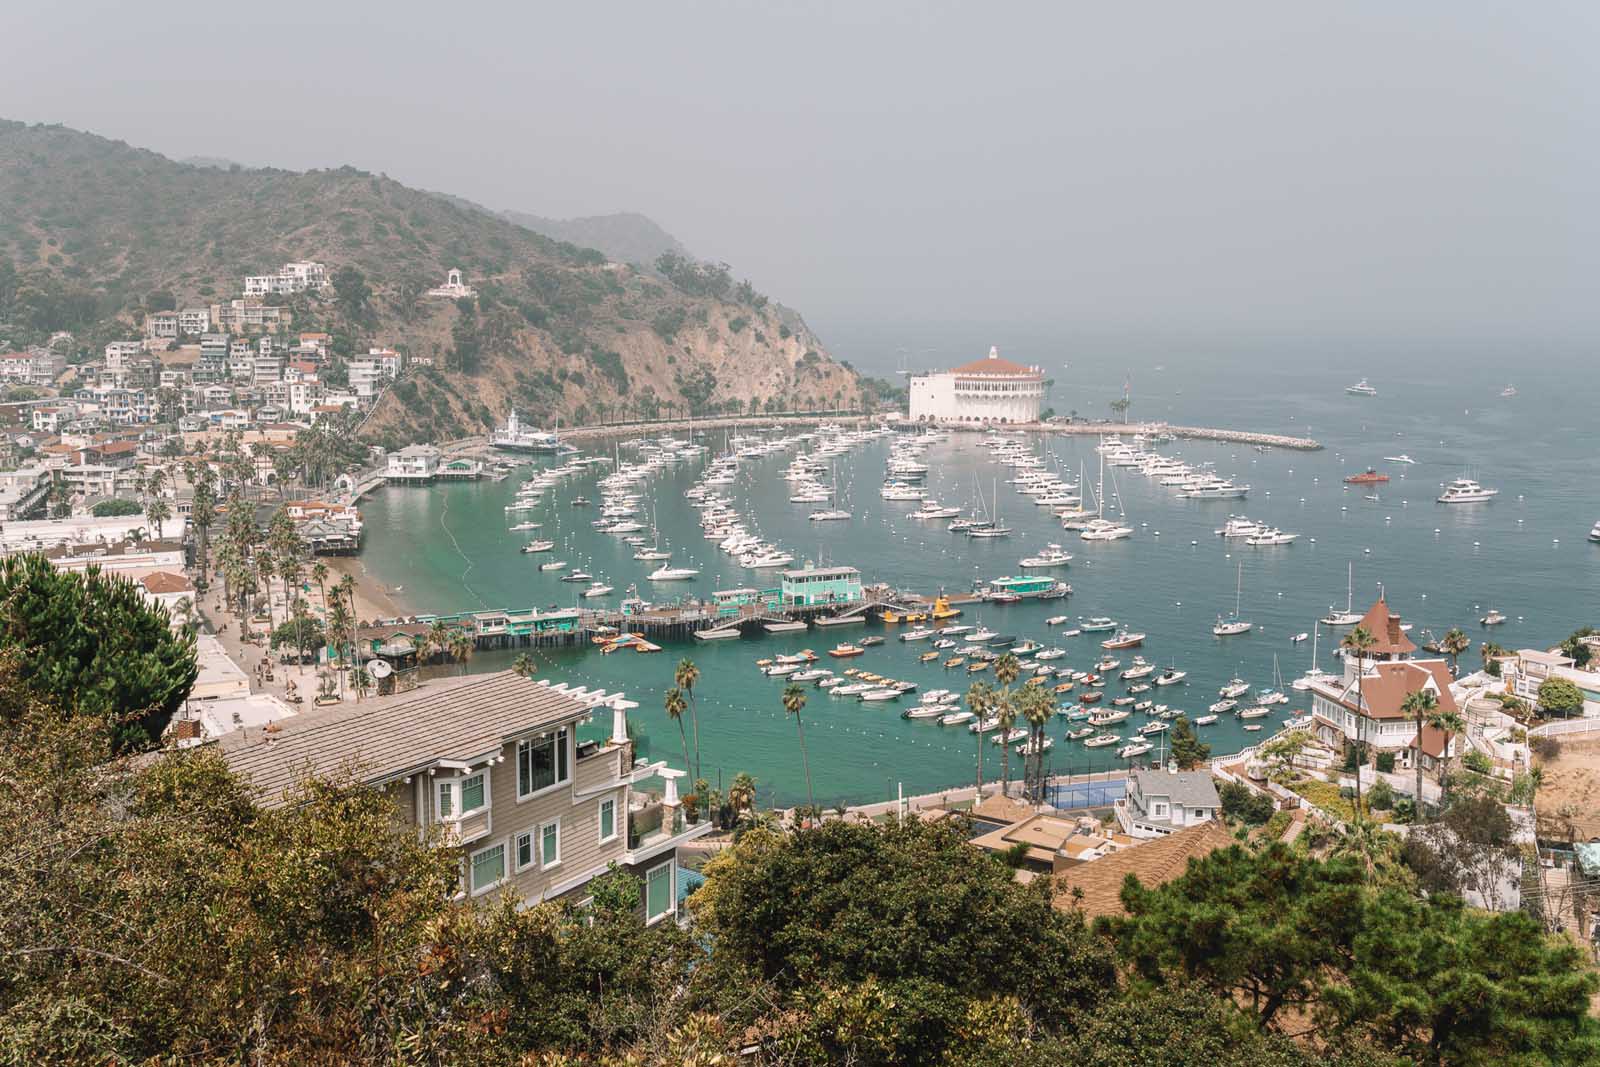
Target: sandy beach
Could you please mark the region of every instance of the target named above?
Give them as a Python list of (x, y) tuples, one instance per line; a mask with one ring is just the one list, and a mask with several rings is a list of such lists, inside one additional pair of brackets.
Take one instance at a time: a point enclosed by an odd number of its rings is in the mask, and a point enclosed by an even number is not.
[[(318, 558), (327, 565), (332, 575), (350, 575), (356, 580), (355, 603), (357, 618), (366, 621), (407, 617), (413, 613), (398, 593), (385, 587), (366, 569), (359, 556), (326, 556)], [(329, 586), (339, 579), (330, 575)]]

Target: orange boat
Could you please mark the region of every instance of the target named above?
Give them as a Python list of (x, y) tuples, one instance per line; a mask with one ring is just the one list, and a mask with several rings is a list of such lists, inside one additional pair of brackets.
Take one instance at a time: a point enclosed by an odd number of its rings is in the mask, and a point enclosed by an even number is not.
[(861, 647), (851, 644), (839, 644), (829, 651), (830, 656), (838, 658), (848, 658), (862, 655), (865, 651)]
[(1377, 471), (1373, 468), (1368, 468), (1365, 472), (1349, 476), (1344, 479), (1344, 483), (1360, 485), (1385, 483), (1390, 480), (1388, 475)]

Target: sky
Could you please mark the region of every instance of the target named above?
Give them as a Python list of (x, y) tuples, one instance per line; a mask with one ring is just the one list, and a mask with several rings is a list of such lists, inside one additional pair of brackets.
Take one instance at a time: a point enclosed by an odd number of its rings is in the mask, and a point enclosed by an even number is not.
[(1107, 337), (1376, 337), (1419, 341), (1588, 344), (1600, 338), (1600, 207), (1600, 64), (1594, 63), (1600, 7), (1591, 3), (1365, 2), (1284, 3), (1280, 0), (1126, 3), (769, 2), (697, 0), (591, 3), (282, 3), (271, 5), (85, 0), (0, 10), (0, 117), (77, 127), (176, 156), (202, 155), (297, 169), (348, 164), (494, 206), (560, 217), (634, 209), (653, 217), (702, 257), (725, 260), (823, 331), (991, 326)]

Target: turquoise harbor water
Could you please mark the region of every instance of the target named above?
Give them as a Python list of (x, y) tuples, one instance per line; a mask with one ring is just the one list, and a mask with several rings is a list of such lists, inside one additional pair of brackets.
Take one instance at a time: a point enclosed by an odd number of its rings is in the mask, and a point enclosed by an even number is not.
[[(1393, 607), (1421, 630), (1461, 625), (1479, 641), (1488, 634), (1475, 621), (1492, 606), (1511, 617), (1491, 635), (1507, 647), (1552, 642), (1591, 618), (1600, 596), (1600, 547), (1585, 540), (1597, 516), (1592, 387), (1573, 388), (1563, 374), (1522, 366), (1514, 376), (1520, 396), (1502, 400), (1506, 371), (1394, 360), (1349, 369), (1288, 366), (1260, 359), (1241, 371), (1142, 368), (1136, 379), (1134, 416), (1317, 437), (1326, 450), (1306, 453), (1179, 441), (1160, 449), (1253, 486), (1246, 501), (1188, 501), (1136, 473), (1118, 472), (1116, 483), (1134, 539), (1085, 544), (1011, 487), (975, 434), (931, 447), (929, 490), (946, 504), (969, 506), (998, 486), (999, 515), (1017, 532), (1009, 540), (975, 541), (903, 517), (916, 506), (878, 498), (888, 441), (875, 441), (838, 460), (835, 477), (852, 522), (810, 523), (779, 476), (790, 452), (744, 462), (730, 491), (750, 526), (797, 556), (859, 566), (866, 579), (931, 593), (1018, 571), (1018, 559), (1056, 540), (1076, 556), (1061, 576), (1075, 588), (1068, 601), (969, 608), (961, 620), (1068, 648), (1063, 663), (1085, 670), (1103, 653), (1092, 635), (1053, 642), (1045, 617), (1107, 615), (1148, 635), (1143, 655), (1190, 672), (1187, 684), (1148, 694), (1197, 716), (1235, 673), (1261, 688), (1273, 684), (1275, 656), (1286, 683), (1310, 667), (1312, 646), (1289, 641), (1346, 596), (1346, 565), (1353, 562), (1355, 606), (1365, 609), (1383, 583)], [(690, 655), (702, 669), (698, 697), (702, 770), (714, 782), (746, 769), (759, 778), (764, 798), (792, 803), (805, 793), (794, 724), (778, 705), (782, 682), (758, 674), (755, 659), (881, 632), (891, 639), (852, 664), (929, 688), (966, 688), (967, 674), (916, 661), (929, 645), (895, 641), (896, 628), (874, 624), (842, 631), (670, 646), (659, 656), (568, 650), (538, 652), (542, 674), (626, 691), (641, 704), (633, 720), (656, 753), (681, 759), (679, 736), (659, 707), (678, 658)], [(362, 559), (370, 574), (420, 612), (574, 604), (577, 590), (517, 551), (526, 534), (508, 532), (503, 508), (521, 479), (380, 492), (363, 504), (368, 533)], [(972, 782), (977, 746), (968, 731), (898, 717), (904, 703), (864, 704), (813, 690), (804, 717), (817, 800), (860, 802)], [(598, 497), (593, 476), (566, 481), (534, 515), (562, 558), (617, 586), (613, 605), (634, 581), (655, 601), (742, 585), (776, 585), (775, 572), (747, 573), (703, 539), (683, 496), (703, 463), (677, 465), (646, 483), (645, 497), (673, 562), (703, 568), (698, 581), (650, 586), (622, 539), (590, 531), (594, 510), (569, 507), (572, 496)], [(1080, 375), (1069, 366), (1058, 374), (1052, 404), (1095, 414), (1120, 387), (1122, 371)], [(1292, 546), (1251, 548), (1213, 533), (1232, 511), (1302, 534)], [(1075, 478), (1080, 463), (1095, 481), (1094, 437), (1047, 437), (1033, 443)], [(1116, 765), (1110, 748), (1092, 752), (1064, 739), (1061, 719), (1049, 758), (1056, 774)], [(1491, 504), (1449, 506), (1434, 503), (1442, 482), (1467, 472), (1501, 493)], [(1243, 562), (1243, 616), (1257, 624), (1252, 634), (1219, 640), (1209, 631), (1216, 614), (1232, 611), (1236, 563)], [(1201, 732), (1219, 754), (1250, 743), (1239, 722), (1229, 715)], [(1375, 502), (1340, 480), (1370, 464), (1394, 476)], [(1348, 397), (1342, 388), (1364, 373), (1381, 389), (1377, 399)], [(475, 672), (505, 667), (515, 653), (489, 653), (472, 661)], [(1322, 634), (1321, 666), (1335, 670), (1334, 632)], [(1000, 749), (984, 743), (985, 778), (998, 772)], [(1404, 451), (1419, 461), (1409, 468), (1382, 459)], [(1295, 698), (1266, 722), (1278, 722), (1305, 702)], [(1137, 714), (1115, 730), (1125, 736), (1144, 719)]]

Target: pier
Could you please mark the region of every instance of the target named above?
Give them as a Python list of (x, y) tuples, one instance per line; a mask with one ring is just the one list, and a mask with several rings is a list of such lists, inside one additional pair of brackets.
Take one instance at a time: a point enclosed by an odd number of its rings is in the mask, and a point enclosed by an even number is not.
[(1287, 435), (1230, 429), (1173, 425), (1161, 422), (1135, 423), (1083, 422), (997, 425), (990, 423), (975, 425), (913, 423), (902, 418), (894, 421), (895, 428), (911, 431), (921, 428), (970, 433), (988, 433), (998, 430), (1006, 430), (1064, 436), (1141, 436), (1148, 437), (1167, 435), (1179, 439), (1212, 441), (1302, 451), (1320, 451), (1324, 446), (1314, 439)]

